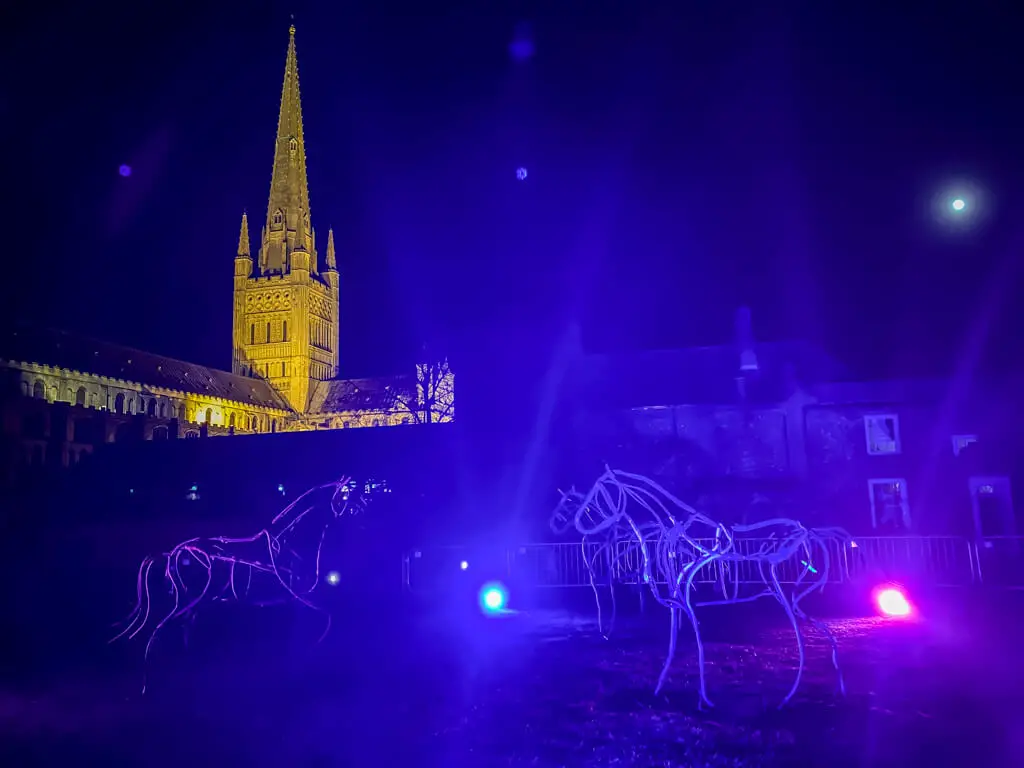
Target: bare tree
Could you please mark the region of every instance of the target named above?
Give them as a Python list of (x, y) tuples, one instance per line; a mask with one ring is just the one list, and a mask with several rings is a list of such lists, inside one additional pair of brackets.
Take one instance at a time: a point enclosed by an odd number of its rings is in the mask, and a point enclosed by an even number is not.
[(455, 411), (454, 375), (446, 358), (440, 362), (416, 364), (415, 386), (404, 387), (396, 399), (397, 409), (410, 415), (415, 423), (445, 423), (454, 421)]

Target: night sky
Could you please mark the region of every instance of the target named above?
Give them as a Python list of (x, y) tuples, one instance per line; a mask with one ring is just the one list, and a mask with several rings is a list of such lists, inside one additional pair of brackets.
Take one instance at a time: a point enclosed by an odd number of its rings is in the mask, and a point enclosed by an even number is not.
[[(1018, 105), (1024, 51), (1009, 19), (962, 4), (893, 12), (880, 3), (542, 2), (340, 3), (38, 4), (6, 22), (0, 115), (6, 150), (5, 305), (12, 315), (219, 367), (230, 366), (231, 278), (241, 212), (248, 208), (255, 244), (265, 216), (290, 14), (295, 16), (312, 207), (322, 258), (328, 226), (334, 226), (342, 278), (342, 373), (374, 372), (395, 365), (423, 342), (460, 348), (464, 355), (533, 354), (571, 322), (581, 322), (588, 345), (599, 349), (729, 342), (735, 306), (749, 303), (760, 339), (807, 338), (821, 343), (859, 372), (878, 374), (947, 371), (983, 339), (987, 365), (1010, 366), (1021, 346), (1020, 259), (1024, 238), (1024, 110)], [(945, 189), (968, 184), (973, 225), (955, 228), (935, 213)], [(519, 61), (508, 48), (516, 36), (532, 42), (533, 56)]]

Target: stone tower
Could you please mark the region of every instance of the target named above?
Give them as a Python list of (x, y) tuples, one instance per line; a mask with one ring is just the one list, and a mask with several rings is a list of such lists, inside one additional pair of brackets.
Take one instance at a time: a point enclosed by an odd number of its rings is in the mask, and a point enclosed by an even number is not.
[(338, 368), (339, 279), (334, 248), (333, 233), (329, 232), (325, 263), (321, 270), (316, 249), (316, 236), (311, 222), (294, 27), (290, 29), (266, 222), (261, 234), (258, 260), (254, 261), (250, 247), (247, 216), (243, 213), (234, 276), (233, 372), (266, 379), (299, 414), (306, 413), (312, 382), (335, 378)]

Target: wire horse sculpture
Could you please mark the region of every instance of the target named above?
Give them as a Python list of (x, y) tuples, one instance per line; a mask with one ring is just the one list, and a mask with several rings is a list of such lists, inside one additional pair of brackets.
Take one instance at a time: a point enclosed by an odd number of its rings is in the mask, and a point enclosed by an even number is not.
[[(311, 600), (311, 595), (320, 583), (320, 555), (330, 524), (343, 517), (360, 512), (367, 504), (364, 497), (352, 491), (349, 476), (339, 480), (309, 489), (271, 520), (270, 524), (251, 536), (239, 538), (224, 537), (194, 538), (179, 543), (168, 552), (143, 559), (137, 574), (137, 601), (134, 609), (122, 623), (126, 625), (110, 642), (124, 638), (133, 639), (149, 625), (153, 607), (150, 579), (155, 564), (162, 565), (162, 579), (173, 598), (173, 606), (155, 625), (147, 640), (144, 656), (147, 660), (158, 633), (172, 621), (194, 618), (194, 611), (203, 603), (217, 601), (249, 602), (261, 606), (283, 603), (292, 600), (325, 615), (326, 625), (320, 640), (327, 636), (331, 625), (330, 614)], [(253, 592), (253, 577), (266, 576), (279, 596), (271, 600), (262, 599)], [(186, 581), (187, 569), (198, 563), (199, 578), (194, 584)]]
[[(690, 507), (655, 482), (643, 476), (607, 468), (588, 493), (565, 491), (550, 520), (551, 530), (560, 535), (573, 529), (580, 534), (583, 557), (597, 605), (599, 631), (609, 636), (615, 622), (615, 575), (634, 575), (670, 613), (670, 633), (668, 653), (657, 682), (655, 694), (662, 690), (676, 652), (679, 626), (684, 615), (691, 621), (697, 647), (700, 707), (713, 705), (707, 694), (704, 648), (696, 609), (701, 606), (747, 603), (766, 597), (774, 598), (783, 608), (795, 633), (799, 657), (795, 680), (778, 708), (785, 706), (798, 691), (805, 665), (805, 640), (800, 623), (811, 624), (828, 639), (839, 693), (845, 696), (845, 685), (839, 662), (836, 638), (824, 623), (806, 614), (799, 603), (811, 593), (822, 591), (829, 578), (831, 554), (852, 541), (847, 533), (839, 528), (808, 529), (795, 520), (780, 518), (727, 527)], [(707, 565), (716, 567), (722, 598), (694, 602), (695, 579)], [(596, 576), (597, 564), (603, 558), (606, 564), (612, 603), (612, 618), (605, 633)], [(755, 573), (763, 589), (752, 595), (740, 594), (740, 569)], [(778, 569), (789, 562), (802, 565), (787, 594), (780, 581)], [(756, 549), (741, 546), (745, 543), (758, 544)]]

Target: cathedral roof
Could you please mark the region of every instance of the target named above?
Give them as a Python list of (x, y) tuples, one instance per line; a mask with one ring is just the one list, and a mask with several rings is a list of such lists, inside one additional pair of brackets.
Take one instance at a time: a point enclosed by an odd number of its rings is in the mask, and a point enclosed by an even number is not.
[(314, 414), (325, 414), (358, 411), (388, 411), (401, 406), (402, 403), (412, 403), (415, 397), (415, 381), (412, 376), (393, 376), (384, 378), (366, 379), (335, 379), (316, 383), (310, 399), (310, 412)]
[(290, 409), (268, 382), (231, 373), (59, 330), (18, 328), (0, 333), (0, 359), (58, 367), (147, 385), (279, 409)]

